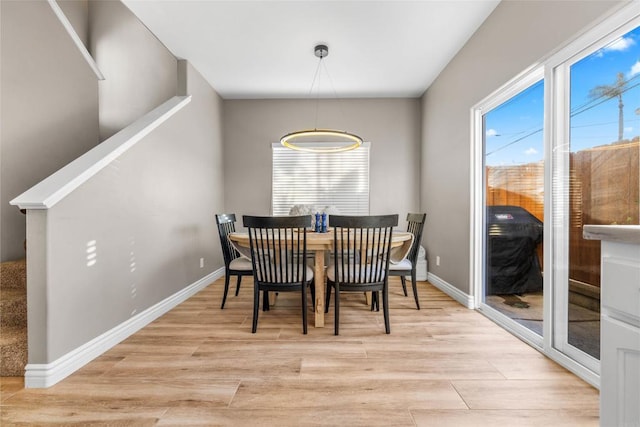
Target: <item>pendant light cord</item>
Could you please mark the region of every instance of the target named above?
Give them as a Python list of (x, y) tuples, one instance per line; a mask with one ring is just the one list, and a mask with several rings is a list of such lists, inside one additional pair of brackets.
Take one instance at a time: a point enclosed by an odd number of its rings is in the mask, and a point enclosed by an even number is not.
[(319, 113), (319, 102), (320, 94), (319, 96), (321, 77), (323, 67), (329, 81), (330, 86), (334, 96), (338, 103), (339, 108), (343, 118), (344, 116), (344, 110), (342, 100), (338, 95), (330, 75), (326, 66), (323, 62), (325, 55), (320, 54), (318, 63), (310, 89), (307, 97), (310, 98), (313, 92), (313, 89), (317, 80), (318, 83), (316, 91), (316, 104), (315, 113), (314, 130), (317, 130), (317, 126)]
[(322, 62), (324, 55), (320, 55), (319, 58), (318, 64), (316, 68), (313, 80), (309, 91), (308, 96), (310, 98), (313, 92), (313, 89), (317, 79), (318, 83), (318, 87), (316, 93), (316, 106), (315, 113), (314, 130), (317, 130), (317, 126), (319, 106), (319, 94), (320, 78), (320, 74)]
[(341, 117), (346, 117), (344, 111), (342, 100), (338, 95), (330, 75), (326, 66), (326, 64), (322, 64), (324, 65), (325, 72), (329, 81), (329, 83), (333, 92), (334, 96), (337, 100), (340, 111)]

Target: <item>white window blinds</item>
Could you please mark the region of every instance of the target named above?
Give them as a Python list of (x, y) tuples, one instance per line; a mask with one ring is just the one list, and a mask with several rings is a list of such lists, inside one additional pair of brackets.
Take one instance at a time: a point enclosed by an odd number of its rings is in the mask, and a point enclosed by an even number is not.
[(336, 153), (312, 153), (293, 150), (283, 147), (278, 143), (272, 144), (272, 212), (275, 216), (288, 215), (292, 206), (302, 204), (319, 207), (335, 206), (342, 215), (369, 215), (369, 156), (370, 144), (365, 142), (358, 149)]

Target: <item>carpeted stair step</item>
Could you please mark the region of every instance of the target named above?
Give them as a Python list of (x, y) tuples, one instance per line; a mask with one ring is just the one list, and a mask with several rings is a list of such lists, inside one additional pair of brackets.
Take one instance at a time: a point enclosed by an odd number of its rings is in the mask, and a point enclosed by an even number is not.
[(4, 328), (19, 327), (27, 328), (27, 310), (26, 293), (24, 290), (14, 289), (5, 289), (0, 291), (0, 327), (2, 331)]
[(7, 261), (0, 263), (0, 289), (26, 289), (26, 258), (14, 261)]
[(0, 376), (23, 376), (27, 360), (27, 310), (26, 287), (26, 260), (21, 260), (4, 262), (0, 263)]
[(20, 328), (16, 327), (10, 328), (2, 328), (0, 336), (0, 376), (4, 377), (15, 376), (24, 376), (24, 369), (27, 363), (27, 333), (26, 328)]

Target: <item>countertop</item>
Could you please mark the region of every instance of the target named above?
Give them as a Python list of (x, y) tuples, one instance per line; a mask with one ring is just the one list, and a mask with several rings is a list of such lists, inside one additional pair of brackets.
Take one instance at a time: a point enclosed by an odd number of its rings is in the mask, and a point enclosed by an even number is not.
[(591, 240), (601, 240), (635, 244), (640, 244), (640, 225), (585, 225), (583, 228), (583, 238)]

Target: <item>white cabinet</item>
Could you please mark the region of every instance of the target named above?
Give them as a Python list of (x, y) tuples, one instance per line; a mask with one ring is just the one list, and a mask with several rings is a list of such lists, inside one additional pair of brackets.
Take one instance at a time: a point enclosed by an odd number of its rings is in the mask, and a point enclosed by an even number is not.
[(604, 316), (601, 322), (601, 367), (600, 426), (640, 426), (640, 329)]
[(584, 234), (586, 238), (602, 240), (601, 305), (600, 425), (604, 427), (630, 426), (640, 427), (640, 226), (585, 226)]

